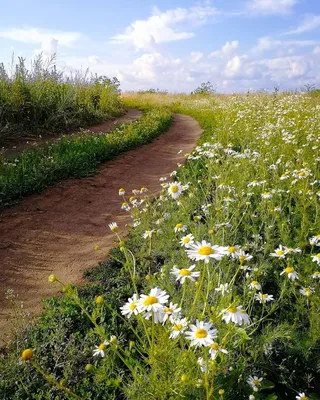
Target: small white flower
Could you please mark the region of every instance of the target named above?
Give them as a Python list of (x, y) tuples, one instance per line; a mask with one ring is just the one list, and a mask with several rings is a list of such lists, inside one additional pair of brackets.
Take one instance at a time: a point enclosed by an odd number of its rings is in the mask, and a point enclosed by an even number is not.
[(242, 305), (235, 307), (230, 307), (227, 309), (223, 310), (223, 315), (222, 320), (224, 320), (227, 324), (231, 322), (232, 322), (241, 326), (243, 324), (249, 324), (250, 322), (249, 318), (246, 312), (242, 310)]
[(186, 318), (182, 318), (184, 319), (177, 319), (173, 321), (172, 331), (171, 332), (170, 337), (171, 339), (175, 339), (177, 337), (186, 330), (188, 323)]
[(155, 234), (156, 230), (152, 229), (154, 230), (147, 230), (142, 234), (144, 235), (142, 235), (144, 239), (151, 238), (154, 232)]
[(269, 199), (273, 197), (272, 193), (268, 192), (263, 192), (265, 193), (261, 194), (261, 197), (264, 199)]
[(113, 222), (108, 225), (110, 229), (113, 233), (117, 233), (119, 229), (117, 223), (115, 222)]
[(301, 294), (307, 297), (311, 296), (314, 292), (314, 289), (309, 287), (305, 288), (302, 288), (299, 290)]
[(225, 354), (228, 354), (228, 351), (222, 348), (219, 344), (214, 342), (214, 343), (211, 344), (209, 351), (210, 357), (214, 360), (217, 356), (219, 352), (221, 352)]
[(186, 250), (189, 258), (193, 260), (198, 261), (202, 260), (206, 263), (209, 263), (210, 259), (212, 258), (216, 260), (221, 260), (226, 253), (226, 248), (221, 246), (216, 245), (212, 245), (204, 240), (201, 241), (203, 242), (197, 242), (189, 246), (190, 247)]
[(289, 266), (284, 269), (286, 270), (283, 270), (280, 274), (280, 275), (287, 274), (287, 276), (289, 279), (295, 281), (293, 280), (299, 279), (298, 277), (298, 273), (292, 268), (294, 267)]
[(246, 253), (244, 252), (246, 251), (240, 250), (239, 253), (238, 257), (241, 264), (243, 264), (247, 261), (251, 260), (253, 257), (253, 256)]
[(105, 340), (105, 341), (98, 346), (95, 346), (95, 348), (93, 352), (93, 356), (95, 357), (98, 356), (105, 357), (105, 347), (109, 345), (109, 342)]
[(181, 309), (178, 305), (171, 302), (170, 302), (169, 306), (165, 306), (163, 309), (164, 314), (162, 322), (163, 322), (163, 324), (167, 321), (173, 322), (178, 319), (180, 315)]
[(270, 301), (274, 301), (273, 296), (273, 295), (264, 294), (260, 292), (261, 293), (255, 294), (255, 299), (259, 301), (261, 303), (265, 303)]
[(285, 253), (286, 254), (301, 253), (301, 249), (300, 248), (296, 248), (286, 247), (285, 245), (284, 249)]
[(191, 346), (201, 347), (202, 346), (209, 346), (213, 343), (213, 339), (216, 338), (217, 334), (217, 329), (212, 329), (212, 324), (210, 323), (206, 323), (202, 321), (196, 320), (196, 324), (194, 325), (190, 325), (189, 327), (190, 331), (185, 332), (186, 338), (191, 341)]
[(124, 196), (125, 194), (125, 190), (122, 188), (120, 188), (119, 191), (119, 196)]
[(228, 288), (228, 283), (224, 283), (226, 284), (219, 284), (221, 285), (217, 288), (215, 288), (215, 291), (220, 292), (221, 292), (222, 297), (225, 293), (229, 293), (231, 289)]
[(275, 251), (276, 252), (270, 253), (270, 256), (279, 258), (284, 259), (286, 254), (285, 251), (285, 250), (281, 244)]
[(165, 304), (168, 300), (169, 296), (166, 292), (166, 291), (160, 289), (156, 287), (156, 288), (151, 289), (149, 295), (144, 295), (143, 293), (140, 297), (138, 304), (138, 308), (141, 313), (141, 311), (145, 311), (149, 312), (152, 311), (155, 313), (160, 312), (162, 311), (164, 306), (162, 305)]
[(185, 232), (187, 230), (187, 226), (182, 224), (183, 223), (180, 223), (176, 224), (176, 225), (174, 229), (174, 232)]
[(318, 280), (316, 279), (320, 279), (320, 272), (318, 271), (316, 271), (316, 272), (312, 274), (312, 278)]
[(259, 390), (261, 386), (261, 382), (263, 379), (264, 378), (259, 378), (256, 376), (249, 376), (249, 380), (248, 378), (247, 382), (252, 388), (255, 391)]
[(312, 255), (312, 260), (313, 262), (317, 262), (318, 265), (320, 265), (320, 253), (317, 254), (313, 256)]
[(240, 250), (240, 249), (238, 245), (233, 245), (235, 246), (231, 246), (227, 248), (227, 255), (230, 257), (235, 259), (238, 258), (240, 253), (239, 254)]
[(183, 187), (180, 182), (173, 182), (169, 184), (168, 190), (168, 194), (174, 199), (178, 199), (182, 193), (183, 191)]
[(190, 245), (194, 243), (194, 236), (191, 234), (189, 234), (181, 238), (180, 243), (182, 247), (186, 247), (186, 248), (190, 247)]
[(191, 281), (195, 282), (198, 277), (200, 276), (200, 272), (198, 271), (193, 272), (193, 270), (196, 266), (197, 265), (193, 265), (188, 268), (184, 268), (180, 269), (173, 267), (171, 271), (169, 272), (172, 274), (176, 277), (176, 281), (180, 281), (181, 284), (185, 284), (184, 283), (186, 279), (190, 279)]
[(252, 289), (261, 290), (261, 286), (258, 281), (253, 281), (249, 284), (249, 288)]
[(206, 373), (207, 371), (207, 366), (205, 360), (201, 357), (199, 357), (197, 361), (197, 363), (200, 367), (201, 372)]
[(127, 303), (124, 306), (120, 307), (122, 316), (123, 315), (126, 315), (128, 319), (129, 318), (133, 315), (131, 314), (137, 315), (139, 312), (137, 307), (139, 299), (137, 294), (133, 294), (132, 298), (129, 298)]
[(300, 393), (296, 396), (296, 400), (309, 400), (309, 399), (305, 394), (303, 391), (302, 393)]

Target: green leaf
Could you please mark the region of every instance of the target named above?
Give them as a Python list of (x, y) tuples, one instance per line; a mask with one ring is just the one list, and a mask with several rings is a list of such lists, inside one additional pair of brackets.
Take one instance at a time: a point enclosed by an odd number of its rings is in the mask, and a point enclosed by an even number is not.
[(244, 339), (247, 340), (251, 340), (251, 339), (247, 334), (245, 330), (246, 329), (240, 328), (238, 328), (237, 331), (238, 335)]
[(275, 384), (268, 380), (263, 380), (261, 383), (261, 390), (265, 389), (269, 389), (274, 388)]

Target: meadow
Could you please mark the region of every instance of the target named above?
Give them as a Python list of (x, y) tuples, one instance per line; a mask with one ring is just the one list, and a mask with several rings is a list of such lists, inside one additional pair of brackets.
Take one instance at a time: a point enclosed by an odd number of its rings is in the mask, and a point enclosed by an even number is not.
[(59, 280), (59, 276), (50, 275), (48, 284), (60, 286), (64, 295), (44, 300), (45, 309), (36, 324), (29, 321), (27, 315), (15, 301), (13, 294), (8, 294), (21, 332), (0, 355), (0, 392), (3, 399), (131, 399), (135, 400), (218, 399), (312, 400), (320, 398), (320, 287), (320, 230), (319, 226), (320, 176), (320, 109), (318, 97), (311, 94), (286, 93), (211, 96), (132, 93), (122, 96), (125, 106), (141, 108), (146, 113), (168, 116), (172, 112), (190, 115), (199, 122), (204, 131), (197, 146), (191, 154), (185, 154), (186, 164), (161, 179), (162, 193), (157, 199), (148, 197), (147, 188), (138, 188), (132, 193), (126, 193), (125, 185), (119, 189), (119, 205), (131, 215), (132, 223), (128, 237), (120, 237), (116, 220), (110, 227), (118, 244), (105, 262), (85, 274), (90, 283), (79, 288)]

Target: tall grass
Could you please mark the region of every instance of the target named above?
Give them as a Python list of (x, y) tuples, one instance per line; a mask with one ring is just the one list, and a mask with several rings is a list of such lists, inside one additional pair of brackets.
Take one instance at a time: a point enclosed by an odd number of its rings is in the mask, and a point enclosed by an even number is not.
[(123, 112), (123, 105), (120, 98), (119, 82), (116, 78), (110, 79), (105, 76), (88, 76), (88, 73), (81, 74), (67, 75), (57, 69), (54, 57), (45, 61), (40, 54), (32, 63), (30, 68), (28, 69), (23, 58), (19, 57), (17, 65), (12, 62), (12, 67), (6, 69), (3, 63), (0, 64), (0, 144), (5, 144), (7, 139), (27, 133), (60, 132), (91, 124), (119, 115)]

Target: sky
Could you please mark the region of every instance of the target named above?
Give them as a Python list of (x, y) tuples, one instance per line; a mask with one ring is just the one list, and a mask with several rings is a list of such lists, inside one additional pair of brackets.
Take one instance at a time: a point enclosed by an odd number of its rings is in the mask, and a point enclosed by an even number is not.
[(218, 92), (226, 93), (251, 91), (264, 89), (272, 91), (276, 87), (282, 90), (299, 90), (307, 85), (320, 86), (320, 0), (120, 0), (116, 1), (102, 0), (57, 0), (49, 2), (41, 0), (0, 0), (0, 62), (10, 69), (12, 56), (25, 58), (27, 67), (35, 56), (41, 53), (45, 59), (56, 53), (56, 65), (67, 74), (89, 69), (90, 73), (111, 77), (115, 76), (120, 80), (122, 90), (141, 90), (153, 88), (173, 92), (191, 92), (203, 82), (210, 81)]

